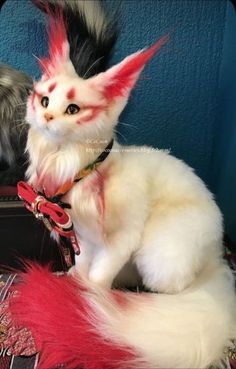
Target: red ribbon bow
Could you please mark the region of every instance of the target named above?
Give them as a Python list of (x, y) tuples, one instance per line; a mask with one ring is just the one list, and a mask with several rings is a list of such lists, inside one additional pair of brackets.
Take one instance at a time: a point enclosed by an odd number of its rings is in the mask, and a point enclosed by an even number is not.
[(70, 215), (62, 208), (59, 205), (52, 202), (47, 199), (42, 195), (37, 193), (28, 183), (21, 181), (17, 183), (18, 195), (24, 202), (25, 207), (34, 214), (36, 218), (42, 220), (47, 228), (51, 231), (54, 230), (60, 235), (65, 237), (70, 238), (75, 254), (80, 255), (80, 249), (79, 244), (77, 238), (73, 229), (73, 224), (71, 220)]

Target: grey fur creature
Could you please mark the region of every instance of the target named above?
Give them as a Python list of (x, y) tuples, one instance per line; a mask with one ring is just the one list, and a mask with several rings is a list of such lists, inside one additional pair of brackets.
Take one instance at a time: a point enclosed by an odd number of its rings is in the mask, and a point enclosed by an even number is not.
[[(63, 12), (64, 17), (67, 23), (67, 30), (70, 47), (70, 56), (73, 64), (78, 74), (84, 78), (88, 78), (105, 70), (109, 61), (113, 48), (117, 38), (117, 29), (116, 24), (118, 13), (118, 9), (112, 13), (107, 11), (103, 5), (103, 1), (93, 0), (86, 1), (82, 0), (31, 0), (35, 5), (43, 11), (48, 11), (56, 17), (59, 7)], [(15, 70), (9, 66), (0, 64), (0, 184), (16, 184), (19, 179), (23, 178), (26, 167), (26, 161), (24, 150), (27, 133), (27, 126), (24, 121), (26, 106), (26, 101), (32, 87), (32, 80), (28, 76), (21, 72)]]
[(28, 129), (24, 119), (26, 108), (26, 102), (32, 88), (32, 82), (31, 78), (22, 72), (16, 70), (9, 66), (4, 64), (0, 64), (0, 185), (15, 185), (17, 181), (23, 178), (26, 167), (26, 158), (24, 153), (27, 133)]

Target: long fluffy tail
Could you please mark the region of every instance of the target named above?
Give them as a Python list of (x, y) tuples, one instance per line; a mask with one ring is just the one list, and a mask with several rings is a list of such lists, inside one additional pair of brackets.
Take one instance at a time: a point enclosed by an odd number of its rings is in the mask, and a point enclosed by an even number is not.
[(224, 348), (235, 335), (235, 317), (236, 307), (232, 276), (227, 266), (221, 265), (208, 267), (191, 288), (177, 295), (172, 295), (110, 291), (105, 292), (85, 281), (76, 280), (69, 276), (58, 277), (50, 273), (48, 268), (35, 265), (31, 265), (27, 273), (22, 276), (22, 282), (17, 287), (17, 297), (13, 297), (9, 307), (14, 322), (27, 327), (31, 330), (41, 356), (39, 368), (44, 369), (54, 368), (59, 364), (64, 364), (67, 369), (74, 369), (80, 367), (88, 369), (114, 369), (127, 368), (131, 369), (164, 368), (205, 368), (217, 361), (221, 358)]
[(42, 10), (47, 12), (49, 10), (50, 14), (58, 15), (58, 7), (63, 10), (63, 14), (67, 25), (67, 35), (70, 46), (70, 58), (78, 75), (84, 78), (88, 78), (105, 70), (111, 54), (112, 49), (116, 41), (117, 35), (116, 26), (117, 10), (112, 14), (103, 5), (103, 3), (98, 0), (44, 0), (32, 0), (33, 3)]

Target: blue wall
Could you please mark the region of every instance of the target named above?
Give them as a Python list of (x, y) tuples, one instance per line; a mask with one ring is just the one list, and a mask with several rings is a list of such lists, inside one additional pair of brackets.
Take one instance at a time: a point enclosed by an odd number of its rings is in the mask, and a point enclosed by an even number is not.
[(40, 11), (39, 11), (33, 6), (29, 0), (7, 0), (3, 6), (0, 15), (0, 62), (9, 64), (16, 68), (25, 72), (34, 77), (39, 77), (40, 73), (37, 66), (37, 60), (31, 55), (33, 54), (37, 56), (46, 54), (46, 36), (44, 30), (44, 23), (43, 25), (44, 18)]
[[(156, 147), (171, 149), (174, 154), (183, 159), (193, 166), (204, 180), (210, 183), (212, 154), (215, 130), (217, 97), (219, 74), (222, 53), (226, 6), (226, 2), (221, 0), (204, 1), (172, 0), (130, 0), (122, 1), (121, 12), (121, 32), (112, 63), (117, 62), (130, 53), (153, 43), (163, 34), (170, 33), (171, 41), (162, 53), (154, 58), (146, 68), (125, 112), (121, 117), (121, 121), (135, 126), (135, 128), (120, 125), (120, 131), (123, 136), (122, 140), (128, 143), (148, 144)], [(42, 16), (31, 4), (29, 0), (8, 0), (3, 7), (1, 13), (0, 32), (1, 36), (0, 47), (0, 60), (10, 64), (29, 73), (33, 76), (38, 76), (37, 62), (32, 54), (39, 55), (46, 54), (45, 35), (43, 31)]]
[(236, 243), (236, 12), (231, 3), (228, 3), (227, 10), (227, 18), (225, 32), (223, 56), (220, 77), (220, 86), (219, 84), (220, 99), (218, 121), (218, 127), (217, 131), (218, 135), (215, 148), (215, 185), (214, 189), (217, 195), (217, 199), (224, 214), (227, 233), (231, 236), (232, 240)]
[[(230, 194), (235, 189), (235, 175), (232, 171), (232, 162), (235, 150), (235, 125), (231, 125), (235, 117), (235, 112), (230, 109), (235, 102), (235, 91), (228, 91), (228, 84), (232, 87), (231, 72), (227, 73), (229, 67), (231, 71), (236, 64), (236, 57), (232, 55), (231, 48), (235, 42), (231, 33), (233, 12), (225, 0), (158, 0), (126, 0), (121, 2), (120, 34), (111, 65), (116, 63), (129, 54), (154, 42), (163, 34), (169, 33), (171, 40), (164, 50), (147, 65), (136, 89), (132, 94), (130, 101), (120, 120), (119, 135), (120, 140), (125, 143), (149, 144), (155, 147), (171, 149), (172, 153), (189, 163), (216, 193), (226, 218), (227, 228), (232, 233), (235, 221), (232, 217)], [(8, 0), (2, 8), (0, 26), (0, 60), (26, 72), (37, 78), (39, 74), (36, 60), (32, 55), (46, 55), (46, 41), (43, 15), (27, 0)], [(122, 121), (130, 126), (122, 125)], [(225, 95), (227, 90), (230, 95)]]

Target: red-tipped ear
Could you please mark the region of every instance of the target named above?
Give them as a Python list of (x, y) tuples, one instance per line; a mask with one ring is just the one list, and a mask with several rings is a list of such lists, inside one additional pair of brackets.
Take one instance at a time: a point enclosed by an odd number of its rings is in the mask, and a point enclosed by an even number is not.
[(160, 49), (162, 45), (166, 43), (168, 39), (168, 36), (164, 36), (156, 42), (153, 46), (147, 49), (139, 51), (127, 57), (120, 63), (111, 68), (107, 71), (91, 79), (96, 86), (101, 89), (104, 95), (108, 99), (112, 99), (118, 97), (124, 96), (128, 96), (131, 90), (134, 86), (141, 72), (145, 65), (154, 54)]
[(45, 7), (45, 11), (49, 17), (47, 29), (48, 38), (49, 56), (46, 58), (40, 58), (39, 63), (43, 73), (48, 77), (51, 77), (63, 69), (63, 65), (65, 67), (67, 63), (71, 63), (69, 57), (69, 44), (67, 38), (66, 27), (62, 10), (61, 8), (52, 13), (49, 7)]

